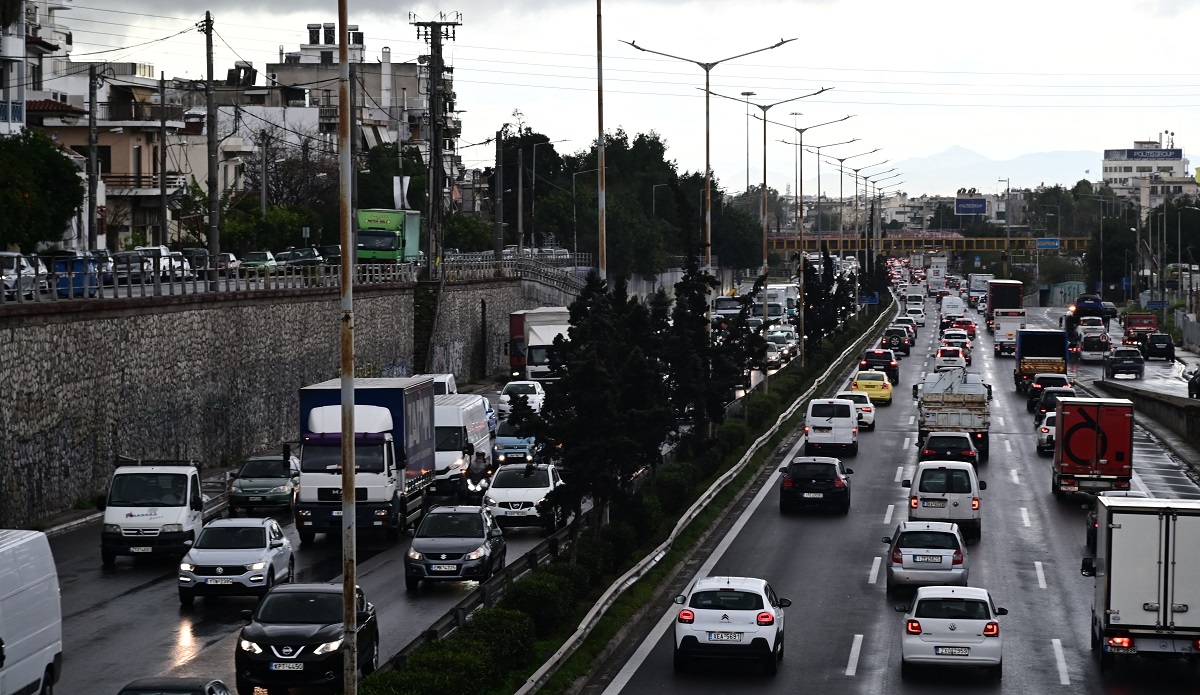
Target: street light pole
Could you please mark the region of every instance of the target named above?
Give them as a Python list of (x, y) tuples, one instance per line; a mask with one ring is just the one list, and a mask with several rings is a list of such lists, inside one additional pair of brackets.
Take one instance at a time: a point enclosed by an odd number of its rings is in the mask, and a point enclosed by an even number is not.
[(572, 200), (573, 222), (573, 231), (574, 237), (573, 248), (573, 252), (578, 260), (578, 242), (577, 225), (576, 202), (576, 177), (581, 174), (594, 172), (598, 172), (598, 168), (574, 172), (572, 175)]
[(537, 163), (536, 150), (538, 146), (561, 142), (565, 142), (566, 139), (536, 143), (532, 144), (532, 160), (531, 203), (531, 246), (536, 244), (536, 231), (537, 227), (536, 208), (536, 183), (537, 179), (536, 168)]
[[(822, 212), (821, 201), (822, 197), (821, 178), (821, 163), (820, 158), (822, 149), (852, 143), (860, 140), (857, 138), (842, 142), (810, 147), (808, 151), (814, 151), (817, 156), (817, 176), (818, 180), (817, 213), (818, 211), (817, 230), (819, 234), (822, 230), (821, 218)], [(803, 146), (802, 148), (801, 157), (803, 157)]]
[[(1005, 279), (1010, 279), (1009, 266), (1010, 243), (1011, 205), (1010, 195), (1011, 189), (1010, 178), (1006, 178), (997, 180), (1006, 182), (1005, 204), (1005, 229), (1006, 235), (1005, 248), (1002, 257), (1003, 273)], [(988, 307), (989, 313), (992, 307)]]
[(665, 183), (663, 184), (652, 184), (652, 217), (656, 217), (656, 188), (670, 185)]
[(844, 208), (844, 161), (869, 154), (879, 151), (880, 147), (873, 150), (841, 158), (833, 157), (839, 164), (839, 253), (844, 249), (844, 218), (843, 214)]
[(712, 62), (704, 62), (656, 51), (639, 46), (633, 41), (620, 41), (640, 51), (692, 63), (700, 67), (705, 73), (705, 163), (705, 194), (704, 198), (705, 220), (705, 270), (711, 272), (712, 267), (711, 258), (711, 171), (710, 114), (710, 71), (719, 64), (750, 55), (774, 49), (796, 40), (792, 39), (783, 39), (772, 45)]
[(749, 106), (749, 97), (757, 94), (751, 91), (744, 91), (739, 94), (745, 98), (745, 108), (744, 119), (745, 123), (746, 165), (746, 186), (745, 190), (749, 192), (750, 182), (750, 155), (749, 151), (750, 145)]

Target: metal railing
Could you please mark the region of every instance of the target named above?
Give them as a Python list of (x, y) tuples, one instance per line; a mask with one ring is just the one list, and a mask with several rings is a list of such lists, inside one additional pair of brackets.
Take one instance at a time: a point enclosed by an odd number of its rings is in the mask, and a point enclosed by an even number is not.
[[(162, 178), (157, 174), (131, 174), (103, 173), (100, 178), (111, 191), (133, 189), (159, 189)], [(172, 191), (186, 187), (187, 183), (187, 176), (179, 174), (166, 174), (165, 179), (167, 188)]]
[(171, 104), (163, 105), (144, 102), (127, 101), (123, 102), (97, 102), (97, 119), (103, 121), (159, 121), (163, 115), (169, 120), (178, 121), (183, 119), (184, 107), (177, 104)]

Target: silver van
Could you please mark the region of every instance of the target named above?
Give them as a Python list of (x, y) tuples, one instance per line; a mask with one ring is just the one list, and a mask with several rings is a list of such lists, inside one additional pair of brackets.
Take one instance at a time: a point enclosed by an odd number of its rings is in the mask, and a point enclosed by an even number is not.
[(978, 479), (974, 465), (968, 462), (956, 461), (931, 461), (919, 462), (914, 478), (902, 480), (902, 487), (910, 489), (908, 519), (957, 523), (966, 539), (978, 540), (981, 536), (981, 491), (987, 488), (986, 482)]
[(813, 399), (808, 404), (805, 420), (805, 435), (804, 456), (812, 456), (816, 451), (832, 449), (842, 450), (855, 457), (858, 452), (858, 419), (854, 402), (846, 399)]

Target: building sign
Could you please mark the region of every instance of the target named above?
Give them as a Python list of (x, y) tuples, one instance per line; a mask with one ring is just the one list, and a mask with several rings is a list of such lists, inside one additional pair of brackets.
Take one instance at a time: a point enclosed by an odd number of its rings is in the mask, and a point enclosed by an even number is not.
[(987, 200), (982, 197), (957, 197), (955, 200), (955, 215), (986, 215), (987, 211)]
[(1183, 157), (1183, 149), (1115, 149), (1113, 150), (1105, 150), (1104, 155), (1104, 160), (1181, 160)]

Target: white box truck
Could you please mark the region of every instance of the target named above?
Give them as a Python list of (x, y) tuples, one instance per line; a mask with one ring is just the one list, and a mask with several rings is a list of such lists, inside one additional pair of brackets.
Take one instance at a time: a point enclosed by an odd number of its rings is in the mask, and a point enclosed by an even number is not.
[(1097, 538), (1095, 556), (1082, 559), (1081, 574), (1095, 578), (1091, 625), (1091, 646), (1103, 670), (1111, 668), (1116, 659), (1134, 656), (1167, 657), (1194, 660), (1200, 658), (1200, 500), (1187, 500), (1099, 496), (1096, 500), (1096, 526)]
[(63, 658), (60, 591), (55, 564), (46, 535), (38, 531), (0, 530), (0, 695), (50, 693), (60, 678)]

